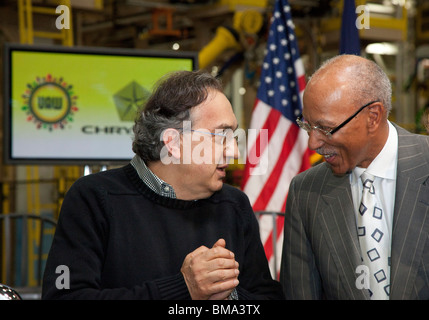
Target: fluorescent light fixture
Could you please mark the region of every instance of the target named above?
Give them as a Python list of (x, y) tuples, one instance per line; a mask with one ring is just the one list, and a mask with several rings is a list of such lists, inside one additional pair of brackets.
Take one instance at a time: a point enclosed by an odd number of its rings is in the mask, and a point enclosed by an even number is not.
[(372, 54), (391, 55), (396, 55), (398, 51), (397, 45), (385, 42), (381, 43), (373, 43), (368, 45), (365, 50), (367, 54)]

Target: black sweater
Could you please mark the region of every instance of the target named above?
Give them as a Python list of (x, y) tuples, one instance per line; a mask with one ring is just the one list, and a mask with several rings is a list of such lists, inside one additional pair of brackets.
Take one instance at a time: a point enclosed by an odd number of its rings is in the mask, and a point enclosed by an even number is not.
[[(46, 265), (43, 284), (42, 299), (191, 299), (180, 269), (186, 255), (202, 245), (210, 247), (220, 238), (225, 239), (227, 248), (234, 253), (240, 269), (238, 292), (239, 299), (283, 299), (282, 288), (277, 281), (272, 280), (259, 235), (258, 224), (246, 195), (239, 190), (227, 185), (206, 200), (187, 201), (159, 196), (147, 187), (139, 177), (134, 168), (130, 164), (124, 167), (90, 175), (77, 180), (67, 193), (63, 203), (53, 242)], [(55, 269), (60, 265), (68, 267), (69, 271), (70, 288), (57, 289), (56, 280), (68, 275)]]

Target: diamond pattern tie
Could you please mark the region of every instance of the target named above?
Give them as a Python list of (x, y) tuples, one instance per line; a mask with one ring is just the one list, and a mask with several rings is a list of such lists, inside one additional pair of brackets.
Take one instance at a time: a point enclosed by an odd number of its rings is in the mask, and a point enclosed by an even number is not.
[(363, 187), (362, 200), (359, 208), (358, 221), (358, 233), (362, 254), (363, 262), (369, 269), (369, 281), (371, 300), (378, 300), (389, 299), (390, 289), (390, 262), (389, 243), (390, 243), (386, 220), (384, 214), (381, 204), (377, 197), (373, 184), (375, 177), (365, 171), (361, 176)]

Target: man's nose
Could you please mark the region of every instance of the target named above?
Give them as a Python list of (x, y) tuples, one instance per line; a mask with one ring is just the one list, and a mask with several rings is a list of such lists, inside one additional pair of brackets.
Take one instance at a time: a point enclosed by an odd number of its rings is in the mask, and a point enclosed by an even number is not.
[(324, 135), (322, 138), (322, 133), (321, 133), (316, 130), (312, 130), (307, 134), (309, 135), (308, 144), (309, 149), (314, 150), (316, 150), (324, 145), (325, 141), (324, 140)]

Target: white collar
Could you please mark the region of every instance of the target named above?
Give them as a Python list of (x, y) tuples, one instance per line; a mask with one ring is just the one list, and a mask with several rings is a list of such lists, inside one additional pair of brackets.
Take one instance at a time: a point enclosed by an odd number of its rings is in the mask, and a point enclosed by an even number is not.
[(389, 129), (389, 133), (388, 138), (383, 148), (377, 156), (371, 163), (368, 168), (364, 168), (356, 167), (352, 172), (350, 176), (351, 185), (354, 185), (359, 179), (364, 170), (375, 176), (385, 179), (389, 179), (396, 180), (397, 161), (398, 145), (398, 136), (396, 128), (388, 120)]

